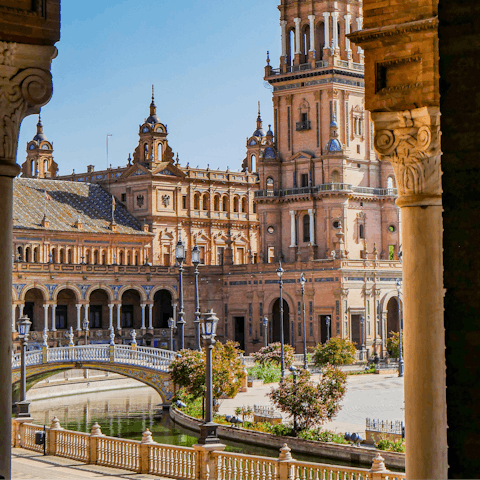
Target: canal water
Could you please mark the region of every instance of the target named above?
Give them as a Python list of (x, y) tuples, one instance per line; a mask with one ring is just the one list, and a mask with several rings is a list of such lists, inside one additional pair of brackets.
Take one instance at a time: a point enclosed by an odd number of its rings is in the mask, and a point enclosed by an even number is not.
[[(104, 435), (135, 440), (141, 440), (143, 431), (147, 428), (151, 431), (155, 441), (159, 443), (190, 447), (196, 443), (198, 438), (196, 433), (173, 422), (167, 411), (162, 409), (162, 401), (159, 395), (152, 389), (147, 387), (120, 390), (67, 396), (33, 401), (29, 408), (35, 423), (49, 426), (54, 416), (58, 417), (62, 427), (66, 429), (89, 433), (94, 422), (98, 422)], [(226, 451), (278, 458), (279, 453), (278, 449), (272, 449), (221, 439), (227, 446)], [(316, 456), (312, 456), (295, 453), (294, 458), (299, 460), (365, 468), (369, 466), (351, 463), (341, 462)]]

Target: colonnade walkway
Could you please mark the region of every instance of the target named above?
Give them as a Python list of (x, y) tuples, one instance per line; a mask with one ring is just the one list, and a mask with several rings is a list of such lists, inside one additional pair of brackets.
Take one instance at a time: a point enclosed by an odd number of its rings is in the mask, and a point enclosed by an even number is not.
[(12, 480), (29, 479), (68, 480), (102, 479), (117, 480), (122, 479), (137, 480), (168, 480), (164, 477), (160, 477), (156, 475), (138, 474), (129, 471), (95, 465), (85, 464), (81, 462), (57, 456), (45, 456), (36, 452), (20, 448), (14, 448), (12, 451)]

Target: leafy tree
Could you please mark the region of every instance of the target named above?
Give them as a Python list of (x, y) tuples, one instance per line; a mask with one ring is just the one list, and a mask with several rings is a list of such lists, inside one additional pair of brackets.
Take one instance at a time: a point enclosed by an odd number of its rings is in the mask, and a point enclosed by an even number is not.
[(334, 365), (345, 365), (354, 363), (355, 359), (355, 345), (347, 339), (343, 339), (339, 337), (332, 337), (329, 341), (324, 344), (318, 344), (314, 350), (313, 361), (316, 366), (322, 366), (328, 363)]
[(296, 419), (299, 430), (305, 430), (322, 424), (326, 421), (331, 419), (337, 414), (341, 407), (340, 402), (346, 391), (346, 381), (347, 375), (334, 366), (327, 364), (325, 371), (316, 385), (311, 381), (309, 371), (299, 370), (295, 385), (292, 377), (287, 377), (280, 385), (278, 389), (273, 389), (268, 395), (278, 409)]
[[(240, 351), (237, 349), (238, 343), (228, 341), (224, 344), (217, 342), (214, 347), (212, 354), (213, 390), (213, 398), (217, 400), (223, 396), (234, 397), (238, 392), (241, 386), (241, 382), (244, 377), (244, 368), (241, 360), (239, 356)], [(182, 350), (179, 357), (174, 360), (171, 365), (171, 373), (172, 379), (178, 387), (184, 388), (186, 394), (195, 399), (203, 395), (205, 387), (205, 374), (206, 364), (205, 351), (203, 348), (202, 352), (187, 350)]]
[[(252, 356), (255, 360), (255, 362), (261, 365), (265, 365), (270, 363), (281, 364), (281, 343), (277, 342), (278, 343), (272, 343), (266, 347), (262, 347), (259, 351), (252, 354)], [(294, 351), (293, 347), (287, 344), (284, 344), (284, 353), (285, 367), (287, 368), (293, 364), (294, 358)]]
[[(398, 358), (399, 356), (399, 334), (398, 332), (394, 332), (392, 331), (387, 339), (387, 340), (386, 344), (388, 353), (391, 358)], [(402, 355), (404, 352), (404, 340), (403, 331), (402, 334)]]

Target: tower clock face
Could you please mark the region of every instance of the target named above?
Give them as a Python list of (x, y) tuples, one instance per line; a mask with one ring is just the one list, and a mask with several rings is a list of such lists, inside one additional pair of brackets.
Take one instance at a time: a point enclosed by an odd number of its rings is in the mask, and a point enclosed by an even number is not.
[(145, 133), (149, 132), (149, 128), (148, 127), (144, 127), (142, 130), (143, 133)]
[(275, 230), (273, 226), (269, 226), (267, 229), (268, 233), (273, 234)]

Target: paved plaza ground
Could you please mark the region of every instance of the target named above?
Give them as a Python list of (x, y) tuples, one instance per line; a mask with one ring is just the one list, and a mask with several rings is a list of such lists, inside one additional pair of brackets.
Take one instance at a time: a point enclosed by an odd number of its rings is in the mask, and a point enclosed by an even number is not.
[[(369, 374), (367, 375), (348, 375), (347, 380), (347, 391), (342, 404), (342, 409), (334, 420), (325, 424), (325, 429), (342, 433), (347, 431), (365, 434), (365, 418), (394, 421), (398, 420), (404, 421), (404, 387), (403, 378), (399, 378), (397, 374), (387, 375), (379, 375)], [(271, 384), (248, 389), (246, 393), (240, 393), (233, 399), (223, 400), (218, 413), (225, 414), (233, 414), (236, 407), (258, 404), (264, 405), (269, 404), (269, 399), (264, 395), (279, 384)], [(314, 375), (313, 379), (318, 381), (318, 375)]]
[[(348, 377), (347, 392), (342, 405), (342, 409), (335, 420), (324, 425), (325, 429), (342, 433), (346, 431), (364, 433), (365, 427), (365, 421), (367, 417), (383, 420), (404, 420), (403, 379), (395, 375), (358, 375)], [(86, 465), (80, 462), (59, 457), (44, 456), (35, 452), (22, 449), (14, 449), (12, 453), (12, 479), (18, 479), (83, 480), (87, 478), (129, 479), (133, 480), (142, 479), (146, 480), (162, 478), (161, 477), (143, 474), (137, 474), (122, 470), (92, 465)], [(275, 384), (249, 388), (247, 392), (239, 393), (234, 399), (221, 401), (220, 414), (233, 414), (236, 407), (258, 404), (268, 404), (269, 400), (265, 395)], [(314, 380), (319, 378), (315, 375)]]

